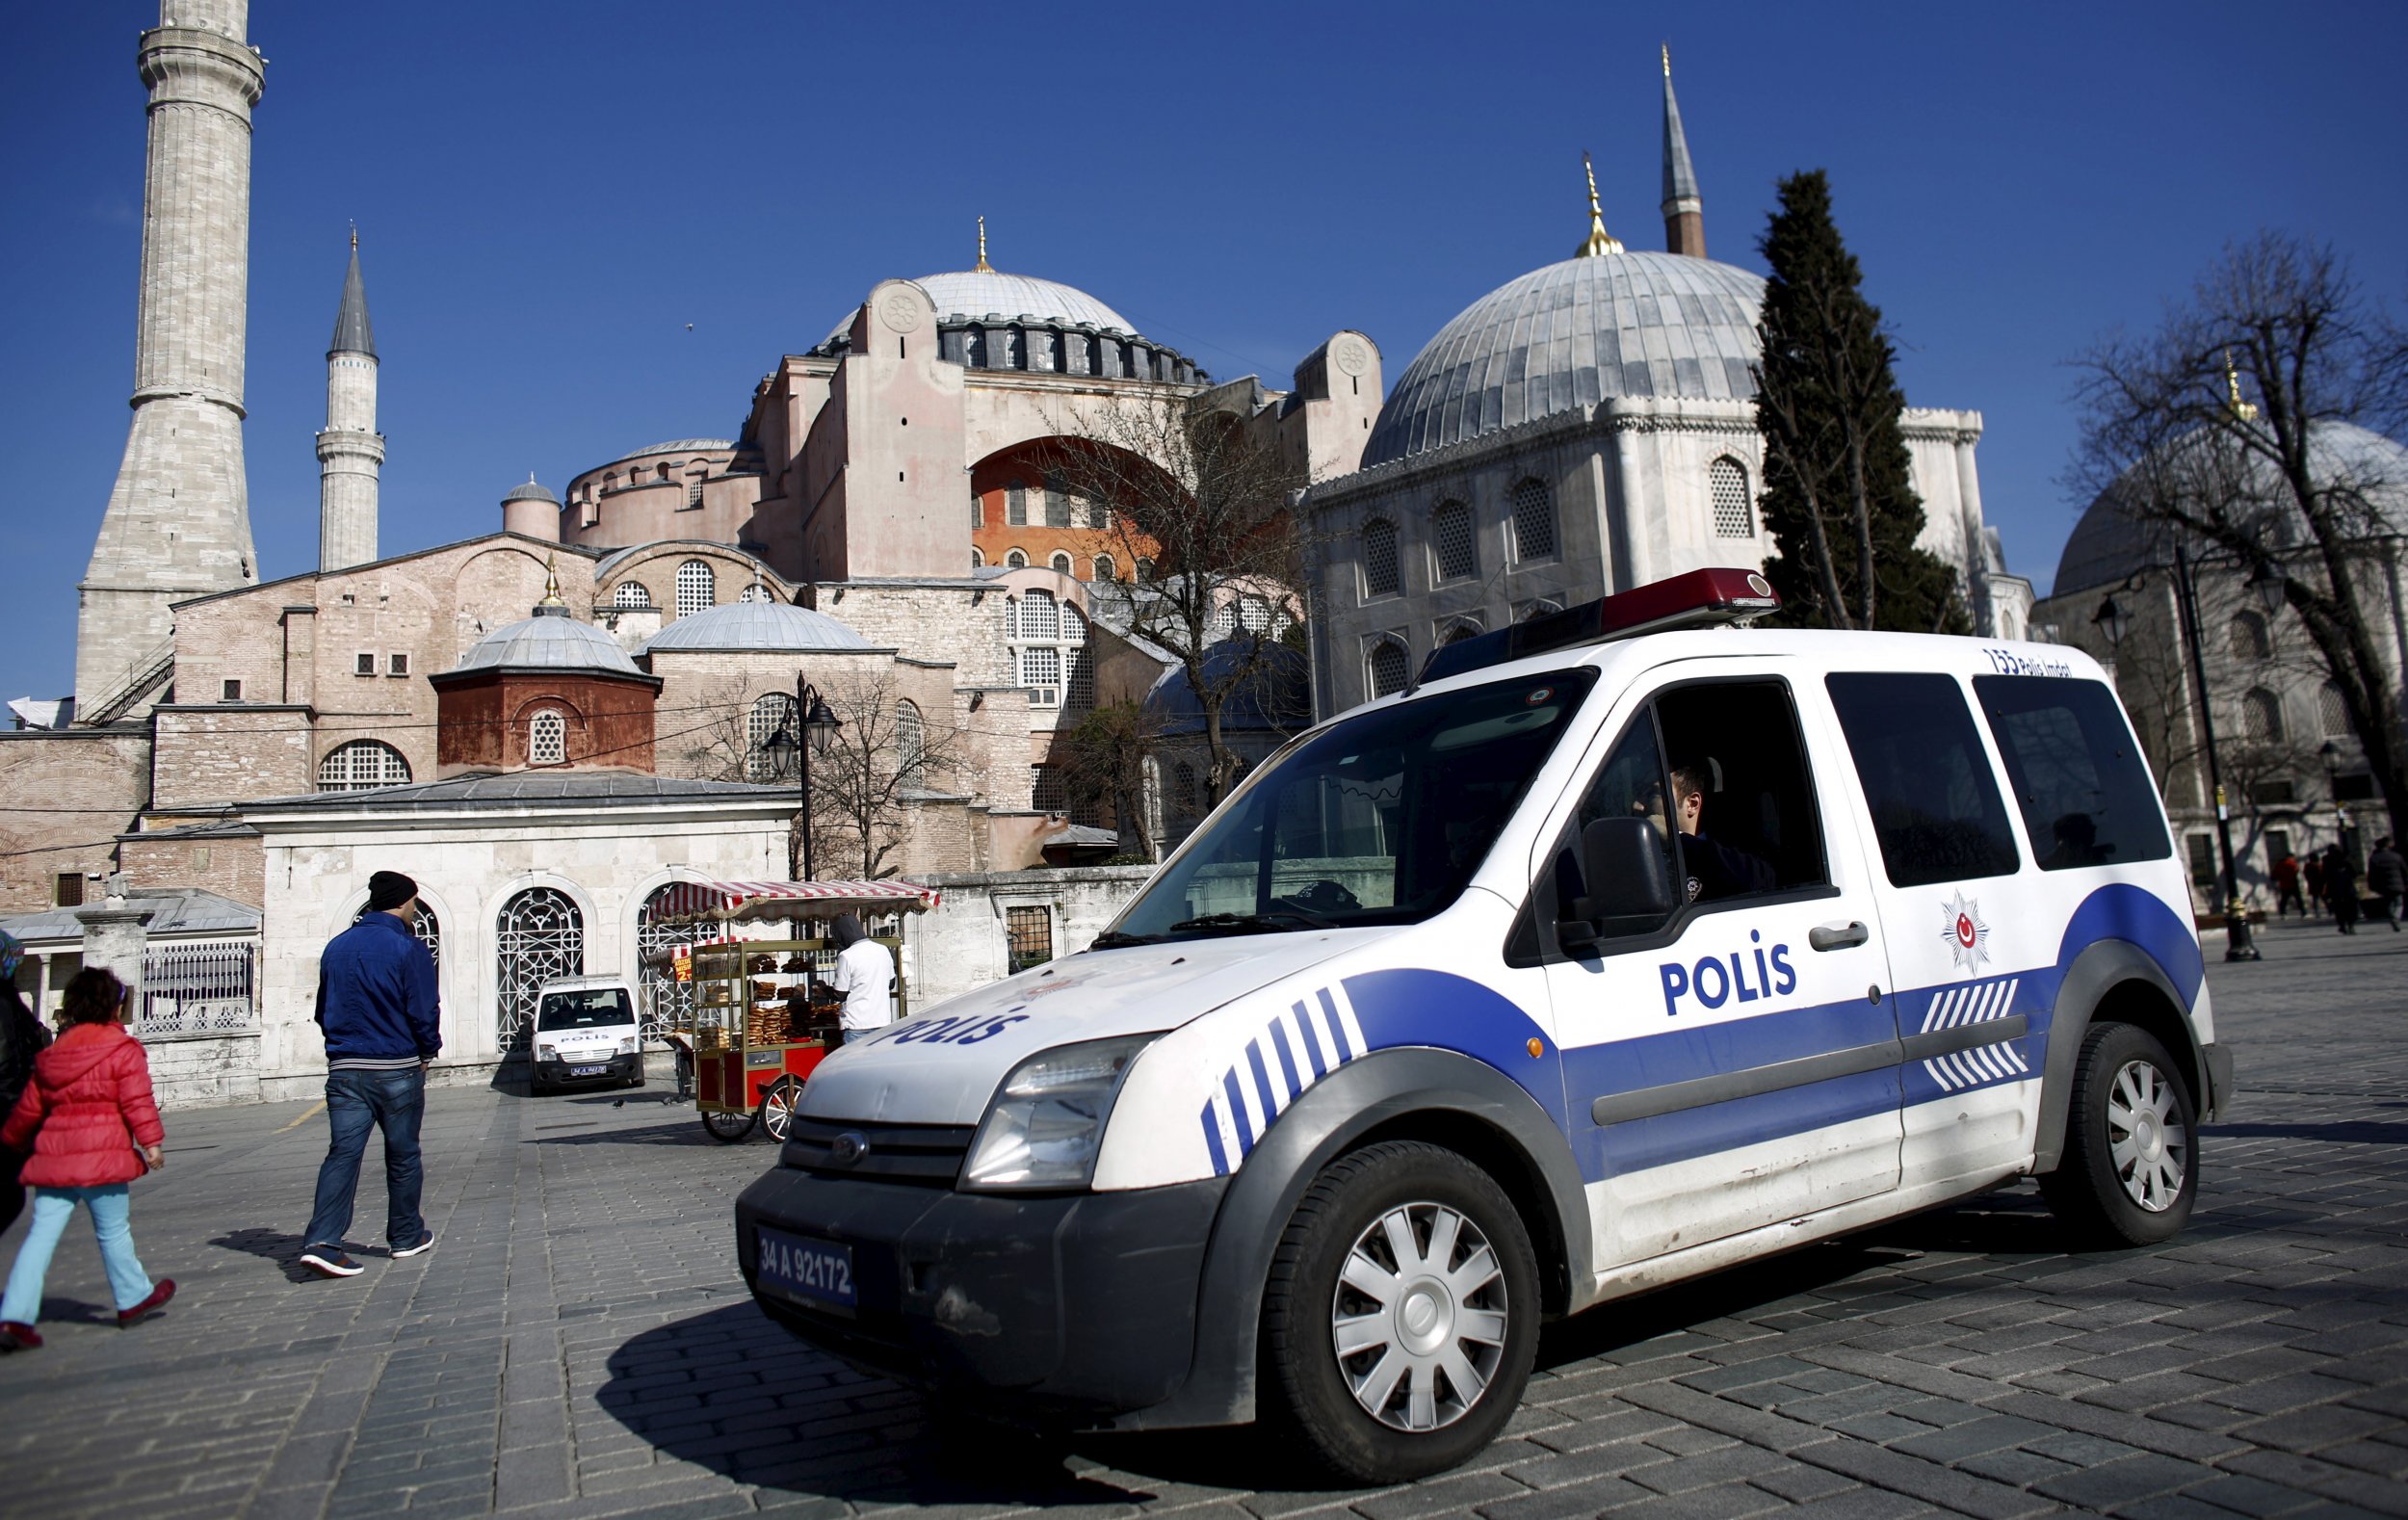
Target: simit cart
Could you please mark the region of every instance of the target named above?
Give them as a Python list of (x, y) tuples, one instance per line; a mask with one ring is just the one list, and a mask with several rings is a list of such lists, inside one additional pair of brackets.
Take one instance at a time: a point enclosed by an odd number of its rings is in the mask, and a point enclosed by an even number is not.
[[(831, 927), (834, 917), (851, 911), (896, 958), (895, 1006), (898, 1020), (908, 1015), (907, 993), (900, 961), (906, 919), (937, 905), (937, 892), (902, 881), (839, 880), (793, 882), (678, 882), (655, 923), (694, 927), (697, 941), (658, 952), (646, 959), (673, 980), (693, 983), (690, 1011), (669, 1016), (663, 1035), (693, 1066), (694, 1098), (706, 1131), (721, 1141), (740, 1141), (758, 1124), (777, 1143), (787, 1139), (796, 1103), (813, 1068), (842, 1043), (838, 996), (824, 979), (837, 952)], [(786, 922), (792, 938), (741, 938), (731, 932), (738, 925)]]

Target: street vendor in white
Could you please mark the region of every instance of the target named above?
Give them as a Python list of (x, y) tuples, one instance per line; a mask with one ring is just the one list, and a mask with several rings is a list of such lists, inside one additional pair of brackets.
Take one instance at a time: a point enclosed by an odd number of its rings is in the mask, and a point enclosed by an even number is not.
[(847, 912), (836, 917), (831, 928), (840, 948), (833, 972), (832, 986), (843, 996), (841, 1022), (847, 1044), (884, 1027), (893, 1020), (894, 959), (886, 948), (867, 936), (856, 915)]

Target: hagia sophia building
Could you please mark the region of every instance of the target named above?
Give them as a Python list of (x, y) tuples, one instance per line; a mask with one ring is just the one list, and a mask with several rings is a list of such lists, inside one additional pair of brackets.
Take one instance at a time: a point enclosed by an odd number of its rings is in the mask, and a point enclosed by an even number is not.
[[(1176, 720), (1167, 657), (1114, 628), (1112, 586), (1127, 575), (1095, 508), (1048, 478), (1044, 460), (1084, 416), (1176, 395), (1309, 464), (1303, 510), (1324, 549), (1308, 593), (1311, 705), (1323, 715), (1396, 687), (1434, 645), (1476, 630), (1704, 564), (1759, 563), (1770, 548), (1753, 506), (1762, 464), (1750, 398), (1760, 276), (1706, 257), (1704, 209), (1666, 69), (1662, 87), (1665, 250), (1631, 251), (1608, 232), (1591, 185), (1589, 231), (1573, 255), (1505, 282), (1439, 330), (1386, 388), (1379, 345), (1345, 327), (1299, 359), (1286, 388), (1215, 379), (1090, 293), (991, 266), (982, 223), (971, 268), (885, 281), (753, 383), (734, 437), (678, 437), (579, 471), (559, 494), (533, 480), (503, 489), (497, 531), (450, 545), (391, 545), (380, 535), (377, 348), (358, 247), (345, 272), (329, 351), (318, 567), (263, 583), (250, 538), (241, 440), (250, 111), (266, 82), (241, 0), (170, 0), (139, 54), (153, 104), (193, 101), (213, 109), (151, 112), (133, 427), (82, 587), (73, 698), (13, 702), (19, 727), (0, 734), (0, 799), (44, 799), (50, 812), (0, 812), (0, 912), (67, 911), (100, 877), (138, 891), (196, 893), (248, 908), (297, 948), (265, 953), (263, 999), (300, 991), (325, 936), (351, 919), (373, 869), (413, 858), (441, 926), (447, 1011), (465, 1060), (508, 1050), (544, 947), (575, 920), (580, 962), (616, 963), (644, 942), (646, 904), (673, 879), (784, 876), (794, 789), (763, 758), (793, 719), (797, 680), (877, 706), (900, 752), (930, 756), (885, 857), (840, 874), (998, 871), (1104, 857), (1125, 843), (1111, 818), (1072, 816), (1051, 776), (1059, 734), (1100, 699), (1140, 695)], [(1959, 566), (1978, 627), (2020, 635), (2030, 600), (1980, 517), (1976, 412), (1910, 410), (1906, 426), (1929, 547)], [(255, 1061), (265, 1089), (311, 1068), (305, 1031), (270, 1025)], [(1165, 773), (1154, 838), (1178, 838), (1204, 801)]]

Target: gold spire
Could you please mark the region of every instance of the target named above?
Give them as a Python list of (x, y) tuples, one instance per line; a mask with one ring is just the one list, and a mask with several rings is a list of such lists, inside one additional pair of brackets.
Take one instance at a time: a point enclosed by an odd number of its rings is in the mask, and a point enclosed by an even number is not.
[(1584, 164), (1587, 178), (1590, 227), (1587, 237), (1576, 250), (1576, 256), (1596, 257), (1622, 254), (1625, 247), (1608, 232), (1604, 223), (1590, 155), (1584, 150)]
[(1669, 80), (1670, 74), (1668, 41), (1661, 43), (1662, 64), (1664, 77)]
[(2233, 418), (2243, 423), (2254, 421), (2258, 414), (2258, 407), (2241, 397), (2237, 371), (2229, 346), (2224, 352), (2225, 370), (2228, 392), (2227, 410)]
[(350, 232), (351, 249), (355, 253), (358, 245), (358, 241), (355, 223), (351, 225)]
[(539, 605), (547, 607), (565, 605), (558, 583), (556, 567), (556, 552), (548, 552), (546, 562), (547, 583), (544, 594)]
[(976, 272), (993, 273), (992, 267), (988, 261), (986, 250), (986, 234), (983, 216), (980, 215), (977, 220), (978, 225), (978, 258), (975, 267)]

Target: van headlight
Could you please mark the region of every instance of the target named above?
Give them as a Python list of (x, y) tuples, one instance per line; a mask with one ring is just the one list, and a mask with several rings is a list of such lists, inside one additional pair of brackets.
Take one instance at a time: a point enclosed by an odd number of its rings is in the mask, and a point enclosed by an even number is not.
[(537, 1042), (537, 1049), (539, 1059), (549, 1061), (557, 1060), (559, 1056), (558, 1045), (547, 1042)]
[(622, 1037), (618, 1043), (618, 1053), (622, 1055), (636, 1054), (640, 1051), (641, 1039), (636, 1036)]
[(1139, 1054), (1161, 1035), (1157, 1033), (1064, 1045), (1038, 1053), (1016, 1065), (998, 1088), (970, 1148), (961, 1186), (977, 1190), (1064, 1190), (1085, 1188), (1091, 1180), (1104, 1131), (1122, 1081)]

